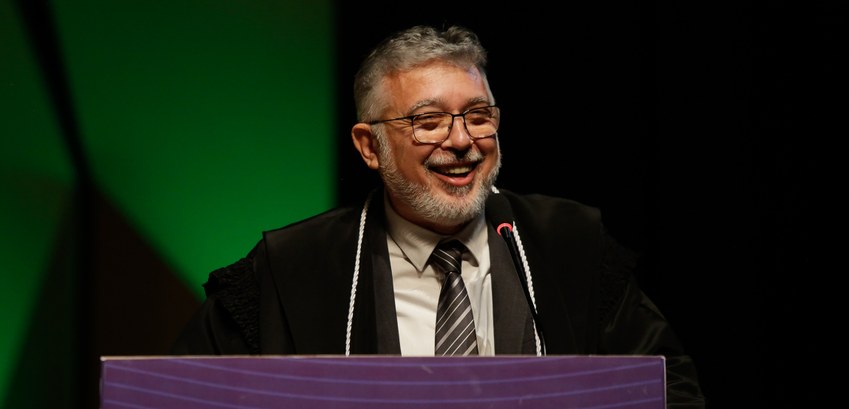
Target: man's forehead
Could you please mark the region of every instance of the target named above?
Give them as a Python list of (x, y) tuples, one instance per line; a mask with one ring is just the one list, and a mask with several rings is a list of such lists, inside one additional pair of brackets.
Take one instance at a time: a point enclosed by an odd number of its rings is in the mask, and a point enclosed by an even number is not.
[(480, 71), (474, 66), (465, 67), (441, 62), (436, 62), (389, 74), (384, 79), (381, 84), (389, 105), (393, 105), (397, 109), (408, 112), (424, 106), (439, 106), (448, 102), (446, 99), (459, 97), (465, 103), (487, 102), (488, 96)]

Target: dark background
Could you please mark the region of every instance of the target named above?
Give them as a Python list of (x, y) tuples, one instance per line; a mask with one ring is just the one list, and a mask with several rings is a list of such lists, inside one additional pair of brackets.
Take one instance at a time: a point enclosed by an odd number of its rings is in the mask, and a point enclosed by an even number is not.
[[(839, 332), (839, 281), (845, 267), (828, 257), (840, 254), (841, 235), (832, 196), (842, 188), (834, 159), (845, 133), (845, 68), (837, 64), (846, 47), (837, 32), (845, 23), (844, 10), (834, 2), (754, 2), (669, 4), (655, 1), (579, 2), (550, 5), (527, 1), (513, 4), (441, 2), (373, 2), (336, 2), (338, 156), (339, 204), (359, 204), (378, 179), (364, 167), (349, 140), (350, 127), (355, 121), (350, 85), (357, 65), (368, 49), (390, 32), (416, 24), (462, 24), (476, 31), (490, 53), (489, 78), (503, 117), (500, 133), (504, 166), (497, 186), (519, 192), (552, 194), (600, 207), (608, 228), (620, 241), (644, 254), (638, 280), (674, 326), (695, 361), (711, 408), (804, 408), (821, 406), (841, 391), (826, 388), (822, 371), (841, 350), (829, 345)], [(62, 357), (55, 372), (24, 365), (17, 370), (7, 407), (97, 407), (98, 356), (165, 354), (174, 336), (198, 302), (130, 225), (88, 184), (86, 164), (82, 159), (75, 164), (83, 182), (78, 188), (80, 242), (61, 246), (44, 294), (57, 300), (35, 312), (34, 322), (48, 323), (62, 305), (77, 305), (71, 319), (52, 326), (33, 326), (23, 356)], [(59, 75), (62, 69), (49, 20), (49, 1), (18, 1), (58, 106), (70, 106)], [(33, 379), (49, 384), (71, 381), (72, 403), (58, 395), (25, 393)], [(74, 155), (74, 117), (60, 117)], [(56, 332), (80, 334), (69, 343), (49, 340)], [(108, 273), (117, 269), (142, 280), (127, 283)], [(84, 282), (74, 282), (67, 265), (86, 271)], [(122, 316), (109, 315), (120, 304)]]
[[(440, 25), (462, 24), (475, 30), (490, 53), (489, 80), (503, 116), (500, 132), (504, 165), (497, 186), (520, 192), (537, 192), (573, 198), (601, 208), (608, 228), (620, 241), (643, 253), (643, 267), (637, 278), (673, 324), (696, 363), (710, 407), (814, 408), (830, 393), (822, 388), (817, 370), (831, 351), (823, 345), (830, 331), (827, 251), (819, 238), (831, 221), (823, 194), (832, 190), (828, 152), (845, 119), (844, 76), (836, 67), (842, 47), (836, 37), (844, 16), (835, 4), (743, 1), (726, 4), (682, 2), (572, 2), (550, 7), (527, 1), (500, 7), (482, 4), (400, 4), (370, 1), (367, 6), (342, 3), (339, 23), (340, 68), (339, 87), (340, 136), (355, 122), (350, 86), (357, 60), (388, 31), (420, 23)], [(359, 202), (375, 176), (361, 172), (363, 165), (351, 146), (341, 143), (340, 200)]]

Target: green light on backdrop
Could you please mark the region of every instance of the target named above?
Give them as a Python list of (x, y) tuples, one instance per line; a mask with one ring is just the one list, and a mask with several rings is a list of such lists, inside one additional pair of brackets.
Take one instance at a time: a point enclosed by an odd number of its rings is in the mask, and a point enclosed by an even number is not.
[[(176, 2), (160, 0), (114, 2), (61, 0), (48, 3), (56, 22), (60, 52), (66, 72), (80, 134), (96, 187), (199, 298), (208, 272), (241, 258), (258, 240), (262, 232), (325, 210), (335, 203), (335, 122), (332, 11), (329, 2), (292, 0)], [(75, 231), (65, 231), (73, 216), (74, 173), (45, 84), (14, 3), (0, 0), (0, 145), (0, 238), (4, 286), (0, 286), (0, 317), (4, 326), (0, 340), (0, 403), (23, 404), (44, 386), (26, 383), (55, 372), (51, 379), (70, 380), (79, 375), (71, 368), (75, 281)], [(53, 385), (52, 398), (30, 400), (55, 402), (75, 395), (73, 382)], [(10, 393), (11, 384), (33, 389)], [(35, 334), (51, 334), (36, 340), (26, 338)]]
[(0, 199), (0, 268), (3, 284), (0, 288), (0, 320), (2, 327), (0, 334), (0, 403), (5, 402), (16, 366), (31, 326), (31, 317), (39, 301), (39, 294), (53, 260), (55, 246), (62, 245), (58, 239), (61, 221), (69, 214), (70, 196), (73, 192), (74, 176), (50, 107), (49, 98), (40, 78), (40, 72), (28, 45), (23, 25), (17, 18), (17, 12), (9, 2), (0, 1), (0, 111)]
[(325, 2), (289, 1), (249, 1), (180, 2), (162, 1), (106, 2), (88, 0), (55, 2), (58, 28), (85, 147), (97, 185), (199, 296), (208, 272), (240, 259), (258, 241), (261, 232), (327, 209), (335, 200), (333, 36), (330, 5)]

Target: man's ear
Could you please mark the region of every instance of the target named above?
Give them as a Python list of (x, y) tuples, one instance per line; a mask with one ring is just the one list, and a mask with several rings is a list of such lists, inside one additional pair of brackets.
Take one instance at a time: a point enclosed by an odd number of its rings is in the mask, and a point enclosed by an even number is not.
[(352, 140), (354, 145), (361, 155), (362, 158), (368, 167), (375, 170), (379, 169), (379, 161), (377, 153), (376, 141), (376, 137), (373, 133), (370, 125), (363, 123), (356, 123), (352, 129)]

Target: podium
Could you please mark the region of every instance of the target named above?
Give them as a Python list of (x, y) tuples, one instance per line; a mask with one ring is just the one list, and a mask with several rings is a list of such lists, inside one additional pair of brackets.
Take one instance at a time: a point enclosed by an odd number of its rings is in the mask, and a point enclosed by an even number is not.
[(361, 409), (416, 408), (435, 409), (594, 408), (665, 409), (665, 361), (663, 356), (579, 356), (411, 357), (389, 356), (169, 356), (165, 357), (101, 357), (101, 409), (151, 408), (164, 409), (238, 408), (251, 409), (305, 408), (318, 409), (342, 408)]

